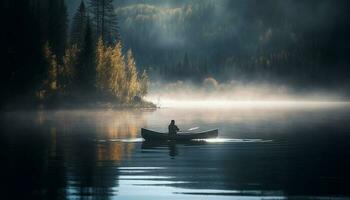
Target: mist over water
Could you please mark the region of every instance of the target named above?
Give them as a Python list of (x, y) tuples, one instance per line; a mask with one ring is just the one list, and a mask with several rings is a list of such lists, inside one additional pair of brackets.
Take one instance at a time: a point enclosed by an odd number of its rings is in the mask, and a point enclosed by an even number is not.
[(156, 104), (160, 107), (168, 107), (207, 108), (211, 108), (252, 107), (268, 107), (272, 108), (277, 107), (321, 107), (345, 105), (349, 104), (347, 98), (343, 95), (336, 92), (317, 90), (308, 90), (304, 91), (296, 90), (287, 86), (263, 83), (259, 84), (255, 83), (245, 83), (234, 81), (227, 83), (219, 83), (214, 78), (209, 78), (204, 80), (202, 84), (193, 84), (180, 81), (172, 83), (165, 83), (157, 82), (152, 85), (150, 92), (146, 99)]

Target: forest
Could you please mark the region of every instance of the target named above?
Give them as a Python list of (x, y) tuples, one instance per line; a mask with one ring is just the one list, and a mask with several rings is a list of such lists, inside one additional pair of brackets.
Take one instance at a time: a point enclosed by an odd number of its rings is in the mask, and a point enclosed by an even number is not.
[(291, 0), (248, 0), (179, 0), (167, 1), (145, 0), (141, 1), (129, 0), (16, 0), (3, 0), (0, 7), (5, 27), (1, 33), (2, 47), (4, 51), (2, 64), (1, 85), (2, 96), (0, 104), (54, 105), (63, 102), (77, 104), (98, 102), (130, 105), (142, 103), (153, 82), (169, 83), (182, 81), (200, 85), (209, 78), (221, 83), (241, 82), (254, 83), (266, 82), (275, 85), (283, 85), (300, 90), (322, 89), (344, 93), (350, 97), (349, 66), (350, 29), (348, 25), (350, 21), (349, 2), (344, 0), (295, 1)]
[(269, 0), (260, 1), (256, 0), (243, 1), (219, 0), (179, 0), (162, 2), (149, 0), (143, 1), (125, 1), (121, 0), (116, 10), (120, 20), (121, 34), (124, 38), (125, 44), (132, 48), (138, 61), (148, 67), (151, 78), (169, 81), (181, 80), (201, 83), (206, 77), (213, 77), (221, 82), (234, 80), (248, 82), (256, 82), (263, 81), (275, 84), (283, 84), (298, 88), (324, 88), (333, 89), (343, 85), (349, 86), (349, 51), (350, 41), (348, 36), (350, 32), (348, 25), (350, 21), (349, 1), (341, 1), (321, 0), (317, 1)]
[(142, 100), (148, 91), (149, 80), (146, 70), (139, 71), (131, 49), (123, 48), (123, 42), (120, 37), (117, 17), (114, 9), (112, 0), (97, 0), (81, 1), (70, 21), (67, 11), (67, 6), (64, 0), (27, 0), (19, 2), (10, 0), (6, 0), (1, 3), (1, 13), (12, 20), (5, 20), (5, 29), (2, 36), (5, 47), (5, 63), (1, 77), (3, 83), (1, 87), (2, 92), (1, 105), (22, 105), (31, 107), (37, 105), (48, 107), (66, 105), (99, 105), (138, 106), (154, 106)]

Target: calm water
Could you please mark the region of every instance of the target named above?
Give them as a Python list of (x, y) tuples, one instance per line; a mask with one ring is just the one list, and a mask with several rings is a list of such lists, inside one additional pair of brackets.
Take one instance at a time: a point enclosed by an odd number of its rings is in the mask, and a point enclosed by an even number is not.
[[(228, 108), (166, 108), (153, 111), (113, 111), (109, 110), (89, 111), (57, 111), (13, 112), (3, 113), (1, 119), (1, 183), (3, 199), (117, 199), (125, 200), (148, 199), (263, 199), (350, 199), (350, 106), (346, 104), (316, 104), (318, 105), (267, 106), (235, 106)], [(144, 127), (157, 130), (165, 130), (170, 119), (174, 119), (183, 131), (197, 126), (199, 130), (219, 128), (219, 139), (186, 143), (145, 143), (140, 137), (140, 128)]]

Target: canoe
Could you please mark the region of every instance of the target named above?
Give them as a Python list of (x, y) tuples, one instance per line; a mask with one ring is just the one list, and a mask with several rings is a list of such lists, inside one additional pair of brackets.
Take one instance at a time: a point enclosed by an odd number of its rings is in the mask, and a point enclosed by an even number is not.
[(218, 129), (211, 130), (200, 132), (195, 133), (193, 132), (177, 132), (179, 133), (173, 135), (166, 133), (158, 132), (142, 128), (141, 129), (141, 134), (143, 138), (147, 141), (154, 140), (169, 140), (184, 141), (188, 140), (201, 139), (216, 138), (218, 135)]

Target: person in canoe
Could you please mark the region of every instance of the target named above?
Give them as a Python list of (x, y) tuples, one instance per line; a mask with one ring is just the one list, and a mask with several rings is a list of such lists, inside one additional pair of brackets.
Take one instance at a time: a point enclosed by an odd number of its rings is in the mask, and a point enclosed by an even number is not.
[(171, 120), (171, 122), (168, 127), (169, 133), (170, 134), (178, 134), (176, 133), (180, 130), (175, 124), (175, 120)]

